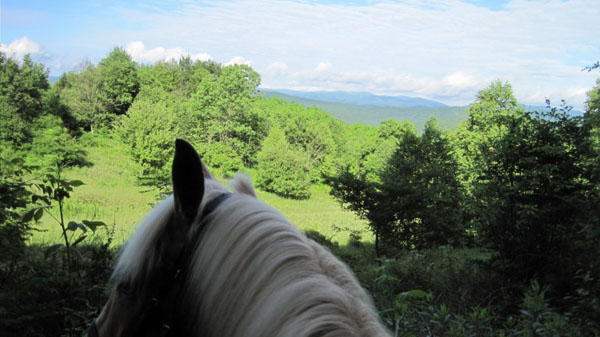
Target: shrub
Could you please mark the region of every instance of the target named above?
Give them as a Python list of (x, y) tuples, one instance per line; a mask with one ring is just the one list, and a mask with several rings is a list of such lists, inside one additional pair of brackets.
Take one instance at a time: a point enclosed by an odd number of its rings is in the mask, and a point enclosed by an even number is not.
[(307, 198), (311, 195), (309, 191), (310, 185), (310, 162), (307, 154), (289, 144), (281, 130), (273, 128), (270, 134), (265, 140), (262, 148), (258, 155), (258, 161), (256, 182), (259, 187), (285, 197), (298, 198)]

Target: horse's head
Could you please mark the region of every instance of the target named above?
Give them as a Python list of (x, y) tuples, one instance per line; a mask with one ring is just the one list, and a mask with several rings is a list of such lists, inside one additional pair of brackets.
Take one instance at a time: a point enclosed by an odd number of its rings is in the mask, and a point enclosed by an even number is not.
[[(89, 337), (150, 336), (165, 336), (174, 318), (173, 305), (181, 286), (180, 273), (183, 266), (190, 229), (194, 223), (199, 223), (199, 209), (215, 207), (214, 201), (227, 190), (216, 181), (203, 164), (193, 147), (185, 141), (177, 140), (172, 170), (173, 195), (152, 211), (128, 242), (122, 252), (112, 277), (113, 288), (107, 303), (88, 331)], [(194, 232), (200, 231), (196, 227)]]

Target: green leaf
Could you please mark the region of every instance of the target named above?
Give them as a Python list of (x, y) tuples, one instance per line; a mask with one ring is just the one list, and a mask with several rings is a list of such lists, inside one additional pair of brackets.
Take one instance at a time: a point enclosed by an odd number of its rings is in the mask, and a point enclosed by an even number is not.
[(49, 256), (61, 247), (64, 245), (62, 244), (56, 244), (47, 248), (44, 252), (44, 257), (46, 258)]
[(79, 228), (80, 229), (84, 232), (87, 232), (87, 228), (81, 224), (73, 221), (70, 221), (67, 226), (67, 230), (74, 231), (75, 231)]
[(75, 247), (76, 246), (88, 236), (86, 235), (81, 235), (78, 239), (71, 244), (72, 247)]
[(44, 208), (39, 208), (35, 213), (34, 218), (36, 222), (40, 220), (42, 217), (44, 213)]
[(105, 227), (106, 225), (104, 222), (100, 221), (94, 221), (82, 220), (82, 223), (85, 225), (94, 232), (95, 232), (96, 228), (99, 227)]
[(417, 289), (413, 290), (401, 293), (400, 296), (404, 297), (421, 298), (425, 298), (427, 294), (425, 291)]
[(85, 185), (81, 180), (72, 180), (68, 183), (72, 186), (76, 187), (80, 186)]
[(35, 209), (32, 209), (25, 214), (22, 219), (24, 223), (25, 222), (28, 222), (32, 220), (37, 209), (38, 208), (33, 208)]

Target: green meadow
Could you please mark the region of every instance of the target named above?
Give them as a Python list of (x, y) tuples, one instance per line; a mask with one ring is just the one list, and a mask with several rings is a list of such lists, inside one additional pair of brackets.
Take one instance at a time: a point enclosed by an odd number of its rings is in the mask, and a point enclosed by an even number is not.
[[(95, 233), (90, 233), (87, 240), (98, 240), (103, 243), (111, 234), (113, 245), (119, 246), (131, 235), (136, 226), (160, 199), (159, 192), (156, 188), (140, 184), (137, 173), (140, 168), (127, 152), (127, 148), (117, 140), (105, 135), (87, 135), (81, 139), (92, 166), (70, 168), (65, 171), (65, 178), (84, 181), (84, 185), (76, 187), (64, 204), (64, 214), (66, 222), (71, 221), (91, 220), (102, 221), (107, 224), (107, 228), (98, 228)], [(312, 185), (311, 190), (311, 198), (302, 200), (286, 198), (257, 189), (259, 199), (277, 209), (302, 231), (316, 230), (331, 240), (342, 245), (347, 244), (351, 232), (359, 233), (363, 241), (372, 242), (373, 236), (366, 223), (351, 212), (344, 209), (329, 195), (329, 187), (324, 185)], [(54, 219), (59, 217), (58, 207), (55, 203), (49, 211), (53, 216), (43, 216), (30, 240), (31, 243), (50, 244), (62, 242), (61, 229)], [(249, 170), (246, 174), (253, 174)]]

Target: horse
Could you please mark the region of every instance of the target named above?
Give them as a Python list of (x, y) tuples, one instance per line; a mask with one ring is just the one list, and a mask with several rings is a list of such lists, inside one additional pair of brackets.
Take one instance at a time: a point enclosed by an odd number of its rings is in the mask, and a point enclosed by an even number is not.
[(308, 238), (275, 209), (259, 201), (249, 178), (242, 175), (235, 176), (230, 183), (232, 192), (221, 184), (202, 162), (194, 148), (186, 141), (177, 139), (172, 167), (173, 194), (156, 206), (138, 226), (120, 252), (110, 280), (112, 287), (108, 300), (85, 334), (90, 337), (152, 336), (253, 337), (299, 336), (316, 337), (350, 336), (377, 337), (389, 336), (389, 332), (380, 321), (371, 298), (358, 282), (348, 267), (322, 246)]

